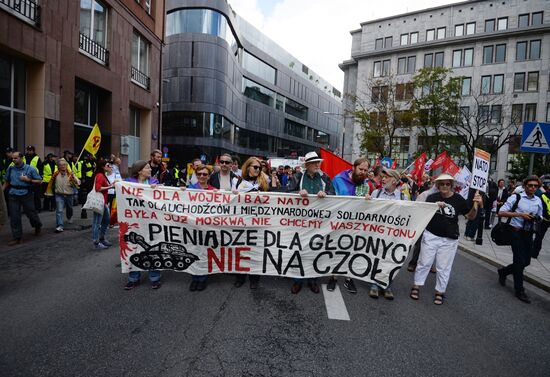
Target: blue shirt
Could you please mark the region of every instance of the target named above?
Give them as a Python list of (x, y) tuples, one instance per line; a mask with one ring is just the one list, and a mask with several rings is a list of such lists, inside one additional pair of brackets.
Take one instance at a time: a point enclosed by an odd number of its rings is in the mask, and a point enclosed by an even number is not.
[[(519, 194), (521, 198), (518, 205), (517, 209), (514, 211), (517, 213), (527, 213), (540, 216), (542, 217), (543, 210), (543, 206), (542, 202), (540, 198), (536, 196), (529, 198), (525, 192)], [(510, 212), (512, 208), (516, 201), (516, 195), (514, 194), (509, 197), (504, 205), (499, 209), (502, 211)], [(510, 224), (517, 228), (524, 229), (524, 219), (520, 217), (512, 217)]]
[(19, 168), (14, 165), (10, 166), (7, 171), (5, 177), (5, 181), (9, 182), (10, 186), (16, 186), (18, 188), (10, 187), (9, 194), (11, 195), (22, 196), (28, 194), (30, 189), (35, 185), (30, 182), (24, 182), (20, 180), (20, 176), (24, 175), (33, 180), (42, 180), (42, 177), (39, 175), (37, 170), (29, 165), (23, 164)]

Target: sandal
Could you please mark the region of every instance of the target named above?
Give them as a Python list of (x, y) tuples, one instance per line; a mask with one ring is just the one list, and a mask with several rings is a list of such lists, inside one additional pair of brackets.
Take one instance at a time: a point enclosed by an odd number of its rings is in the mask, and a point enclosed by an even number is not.
[(442, 305), (444, 300), (444, 294), (440, 293), (436, 293), (434, 297), (434, 301), (433, 301), (435, 305)]
[(412, 287), (410, 293), (410, 298), (414, 300), (418, 300), (419, 298), (419, 288)]

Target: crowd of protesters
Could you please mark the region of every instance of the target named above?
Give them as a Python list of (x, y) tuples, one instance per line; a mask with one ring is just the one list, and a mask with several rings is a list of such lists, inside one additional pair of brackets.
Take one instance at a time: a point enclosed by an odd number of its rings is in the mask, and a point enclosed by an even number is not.
[[(409, 175), (379, 166), (371, 167), (368, 158), (358, 158), (352, 168), (341, 172), (332, 179), (321, 170), (322, 159), (314, 152), (307, 153), (302, 166), (269, 166), (268, 161), (252, 156), (242, 164), (238, 156), (221, 154), (212, 168), (199, 159), (192, 160), (190, 168), (176, 164), (169, 170), (160, 150), (153, 150), (148, 161), (140, 160), (133, 163), (126, 181), (150, 185), (163, 185), (202, 190), (224, 190), (236, 193), (273, 191), (295, 193), (301, 196), (315, 195), (321, 199), (331, 195), (363, 197), (367, 200), (391, 200), (420, 201), (437, 203), (438, 209), (413, 249), (408, 268), (414, 275), (410, 297), (416, 301), (430, 271), (436, 273), (436, 283), (433, 301), (437, 306), (443, 303), (458, 246), (460, 215), (468, 219), (463, 238), (473, 241), (479, 228), (489, 229), (502, 218), (510, 218), (514, 231), (512, 245), (513, 263), (498, 271), (499, 283), (505, 285), (507, 275), (513, 275), (516, 295), (521, 301), (531, 302), (523, 287), (523, 271), (533, 257), (537, 257), (541, 249), (542, 241), (550, 224), (550, 182), (543, 183), (537, 176), (527, 177), (520, 186), (512, 180), (489, 181), (487, 192), (482, 194), (472, 190), (467, 200), (455, 191), (455, 178), (447, 174), (431, 177), (426, 173), (420, 186)], [(106, 237), (116, 205), (115, 183), (123, 179), (120, 169), (120, 158), (113, 156), (96, 159), (91, 154), (81, 158), (66, 150), (61, 158), (49, 153), (43, 162), (30, 145), (24, 153), (8, 148), (0, 166), (4, 193), (0, 200), (0, 226), (6, 223), (9, 214), (12, 238), (8, 245), (15, 245), (22, 242), (22, 210), (28, 218), (37, 235), (41, 233), (40, 211), (56, 211), (56, 233), (63, 233), (65, 220), (71, 224), (73, 217), (73, 206), (85, 203), (87, 195), (93, 190), (100, 193), (103, 199), (104, 209), (101, 214), (94, 212), (92, 222), (92, 240), (94, 249), (102, 250), (112, 246)], [(304, 283), (316, 294), (320, 291), (317, 278), (300, 279), (294, 278), (290, 290), (294, 295), (300, 292)], [(384, 288), (372, 283), (367, 294), (375, 300), (381, 296), (392, 301), (395, 297), (390, 286)], [(248, 277), (251, 290), (259, 288), (260, 276), (237, 274), (234, 283), (235, 287), (241, 287)], [(203, 291), (207, 286), (207, 275), (192, 276), (190, 291)], [(131, 290), (139, 284), (141, 274), (135, 270), (129, 274), (125, 289)], [(148, 275), (152, 288), (157, 289), (161, 286), (161, 271), (151, 270)], [(353, 279), (346, 278), (343, 286), (351, 293), (358, 293)], [(337, 281), (335, 276), (330, 276), (327, 285), (327, 291), (334, 291)], [(82, 208), (80, 218), (87, 218), (87, 211)]]

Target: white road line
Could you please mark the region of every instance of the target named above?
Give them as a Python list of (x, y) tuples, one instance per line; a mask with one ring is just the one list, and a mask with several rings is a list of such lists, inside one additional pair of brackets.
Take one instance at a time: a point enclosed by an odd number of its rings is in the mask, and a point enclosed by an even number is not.
[(349, 321), (350, 319), (344, 300), (338, 285), (336, 285), (335, 291), (329, 292), (327, 289), (327, 285), (322, 283), (322, 290), (325, 302), (327, 313), (329, 319), (340, 320), (345, 320)]

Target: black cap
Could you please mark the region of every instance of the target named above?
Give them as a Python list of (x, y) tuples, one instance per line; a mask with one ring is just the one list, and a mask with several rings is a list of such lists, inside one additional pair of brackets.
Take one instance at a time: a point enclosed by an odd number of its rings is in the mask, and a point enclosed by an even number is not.
[(8, 147), (5, 149), (5, 153), (9, 153), (14, 151), (14, 149), (10, 147)]
[(26, 150), (30, 150), (35, 151), (35, 147), (31, 145), (28, 145), (26, 148)]

